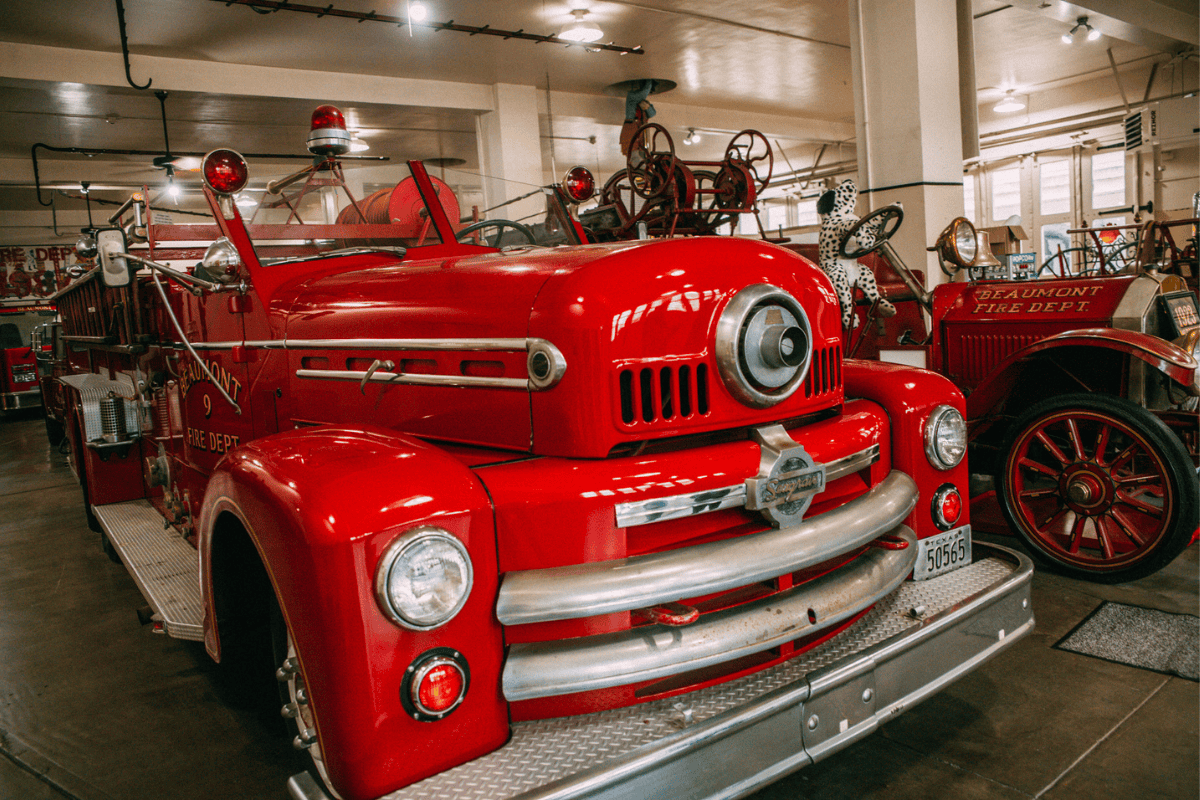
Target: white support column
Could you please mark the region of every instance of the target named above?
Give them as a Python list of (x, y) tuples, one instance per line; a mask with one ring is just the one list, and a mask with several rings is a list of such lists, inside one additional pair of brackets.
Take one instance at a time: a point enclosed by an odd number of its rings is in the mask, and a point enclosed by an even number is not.
[(963, 214), (961, 121), (958, 81), (959, 69), (955, 4), (941, 0), (850, 0), (851, 51), (856, 110), (857, 150), (859, 163), (860, 213), (897, 201), (903, 204), (906, 218), (892, 243), (910, 268), (925, 268), (928, 287), (945, 281), (934, 256), (925, 251), (950, 220)]
[[(532, 191), (544, 183), (541, 153), (537, 89), (531, 86), (496, 84), (493, 88), (493, 110), (477, 116), (477, 136), (486, 207), (491, 208), (501, 203)], [(539, 194), (488, 214), (490, 218), (501, 218), (530, 222), (539, 220), (528, 218), (544, 210), (545, 200)]]

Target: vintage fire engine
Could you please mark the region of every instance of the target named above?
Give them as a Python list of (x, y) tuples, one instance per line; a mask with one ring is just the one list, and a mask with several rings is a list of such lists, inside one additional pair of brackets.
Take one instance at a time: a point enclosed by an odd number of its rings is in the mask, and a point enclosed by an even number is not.
[[(1009, 525), (1045, 563), (1074, 576), (1102, 582), (1124, 581), (1146, 576), (1171, 562), (1198, 535), (1200, 504), (1196, 465), (1200, 458), (1200, 373), (1196, 357), (1200, 320), (1197, 310), (1195, 242), (1180, 248), (1170, 231), (1194, 231), (1196, 219), (1145, 225), (1136, 266), (1121, 274), (1036, 280), (982, 280), (942, 284), (927, 293), (922, 279), (906, 266), (888, 242), (904, 218), (901, 208), (889, 205), (867, 215), (844, 237), (842, 254), (868, 262), (881, 278), (882, 291), (901, 306), (893, 320), (877, 320), (871, 307), (859, 308), (863, 323), (850, 337), (847, 350), (861, 356), (929, 367), (951, 379), (966, 395), (971, 472), (995, 475), (995, 497)], [(935, 246), (948, 275), (973, 266), (979, 239), (971, 222), (959, 217), (947, 227)], [(921, 308), (930, 315), (930, 327), (910, 321)], [(858, 244), (858, 230), (872, 231), (869, 247)]]
[(0, 307), (0, 413), (28, 408), (35, 408), (41, 405), (41, 395), (38, 378), (38, 369), (31, 341), (31, 335), (35, 327), (44, 322), (48, 316), (54, 316), (54, 308), (43, 303), (35, 305), (25, 303)]
[[(287, 196), (281, 179), (248, 223), (233, 200), (248, 178), (245, 160), (229, 149), (210, 152), (202, 167), (213, 224), (159, 225), (134, 201), (95, 235), (100, 267), (58, 296), (69, 369), (62, 377), (72, 458), (93, 521), (133, 575), (165, 634), (200, 641), (221, 664), (249, 662), (261, 642), (273, 652), (287, 716), (314, 766), (288, 783), (294, 798), (739, 796), (838, 750), (982, 663), (1032, 629), (1029, 559), (970, 539), (962, 395), (943, 377), (918, 369), (844, 359), (837, 301), (826, 278), (806, 259), (769, 243), (722, 237), (586, 245), (558, 187), (546, 190), (547, 218), (533, 225), (461, 214), (451, 188), (410, 161), (411, 178), (341, 209), (338, 225), (305, 224), (301, 196), (320, 180), (336, 183), (347, 138), (337, 109), (319, 108), (309, 142), (317, 157), (301, 189)], [(491, 228), (526, 241), (504, 249), (471, 242)], [(572, 192), (594, 184), (584, 171), (572, 171)]]

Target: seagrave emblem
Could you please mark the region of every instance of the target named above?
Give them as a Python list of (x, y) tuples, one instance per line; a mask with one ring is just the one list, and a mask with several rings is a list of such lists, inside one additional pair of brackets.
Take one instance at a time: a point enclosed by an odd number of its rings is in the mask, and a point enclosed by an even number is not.
[(798, 524), (811, 503), (814, 496), (824, 489), (826, 473), (824, 465), (816, 463), (801, 445), (797, 444), (780, 424), (754, 430), (753, 437), (760, 445), (760, 466), (757, 476), (746, 480), (746, 508), (758, 511), (775, 527), (784, 527)]

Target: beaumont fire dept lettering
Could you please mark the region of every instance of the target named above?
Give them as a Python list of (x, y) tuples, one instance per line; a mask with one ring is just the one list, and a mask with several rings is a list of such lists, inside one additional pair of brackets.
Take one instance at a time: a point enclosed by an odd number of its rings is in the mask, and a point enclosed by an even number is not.
[(237, 446), (239, 442), (240, 436), (188, 427), (187, 432), (187, 441), (192, 448), (209, 452), (222, 453), (227, 452)]
[[(1032, 287), (993, 289), (981, 289), (975, 295), (976, 303), (974, 312), (1003, 314), (1085, 312), (1092, 301), (1086, 299), (1060, 300), (1056, 298), (1085, 298), (1094, 297), (1100, 290), (1100, 286), (1056, 287)], [(985, 300), (1002, 300), (1011, 302), (981, 302)]]
[[(204, 362), (219, 384), (236, 403), (241, 387), (241, 383), (236, 377), (215, 360), (208, 360)], [(195, 360), (188, 360), (182, 369), (179, 381), (181, 394), (185, 399), (193, 384), (200, 383), (211, 383), (208, 376)]]

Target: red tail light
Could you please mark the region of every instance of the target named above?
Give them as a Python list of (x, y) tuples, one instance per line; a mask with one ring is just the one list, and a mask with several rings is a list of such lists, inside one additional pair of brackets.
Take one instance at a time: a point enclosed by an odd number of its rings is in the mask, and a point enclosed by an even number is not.
[(569, 199), (575, 203), (581, 203), (591, 198), (595, 191), (595, 179), (591, 172), (582, 166), (576, 166), (567, 172), (562, 182), (563, 187)]
[(935, 493), (932, 506), (932, 514), (935, 522), (940, 529), (947, 530), (955, 525), (961, 516), (963, 508), (963, 500), (957, 488), (950, 484), (945, 484)]
[(420, 655), (407, 670), (401, 692), (402, 704), (414, 719), (422, 721), (435, 721), (441, 719), (458, 707), (464, 698), (469, 684), (469, 671), (464, 657), (458, 652), (449, 648), (437, 648)]
[(317, 155), (342, 155), (350, 150), (351, 137), (347, 130), (344, 116), (339, 109), (331, 105), (321, 105), (312, 113), (310, 132), (307, 142), (308, 150)]
[(216, 193), (223, 195), (235, 194), (244, 187), (248, 179), (248, 170), (244, 158), (237, 152), (225, 149), (218, 149), (205, 156), (202, 166), (202, 175), (207, 186)]

